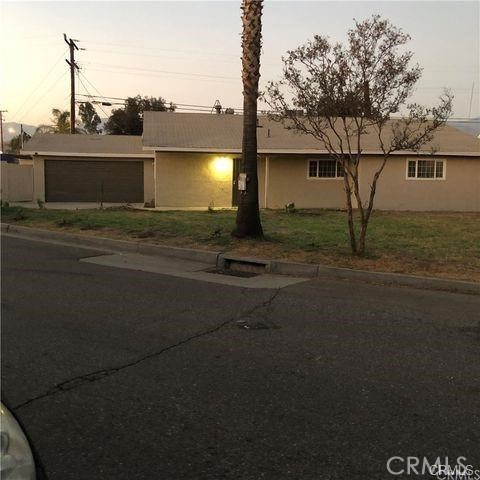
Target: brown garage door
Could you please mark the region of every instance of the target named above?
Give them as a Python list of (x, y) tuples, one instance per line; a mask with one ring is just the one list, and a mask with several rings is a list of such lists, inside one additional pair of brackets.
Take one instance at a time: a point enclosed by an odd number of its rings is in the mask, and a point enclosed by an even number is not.
[(124, 203), (143, 203), (144, 199), (143, 184), (143, 161), (80, 161), (58, 160), (45, 160), (45, 194), (47, 202), (101, 202)]

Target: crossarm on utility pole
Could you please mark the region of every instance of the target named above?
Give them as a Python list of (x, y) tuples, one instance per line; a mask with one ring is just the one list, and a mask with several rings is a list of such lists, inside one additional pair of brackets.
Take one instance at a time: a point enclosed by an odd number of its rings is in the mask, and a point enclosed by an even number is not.
[(74, 40), (70, 38), (69, 40), (66, 35), (67, 34), (63, 34), (65, 41), (69, 47), (70, 55), (70, 60), (66, 60), (67, 64), (70, 66), (71, 86), (70, 117), (70, 133), (75, 134), (75, 78), (75, 69), (79, 69), (75, 62), (75, 50), (79, 50)]

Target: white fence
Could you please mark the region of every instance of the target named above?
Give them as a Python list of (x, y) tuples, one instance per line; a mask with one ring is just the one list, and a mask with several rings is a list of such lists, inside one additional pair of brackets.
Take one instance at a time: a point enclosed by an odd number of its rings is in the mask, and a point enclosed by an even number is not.
[(1, 176), (1, 197), (3, 201), (13, 202), (20, 201), (33, 201), (33, 165), (26, 165), (10, 164), (2, 162), (0, 174)]

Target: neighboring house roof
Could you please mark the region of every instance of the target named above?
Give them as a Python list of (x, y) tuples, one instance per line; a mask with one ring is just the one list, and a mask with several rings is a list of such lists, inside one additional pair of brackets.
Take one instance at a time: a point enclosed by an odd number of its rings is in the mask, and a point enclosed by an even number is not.
[(43, 134), (39, 133), (34, 135), (25, 145), (21, 153), (55, 156), (60, 156), (125, 157), (151, 157), (152, 155), (145, 152), (142, 148), (142, 140), (141, 136), (101, 135), (61, 134)]
[(12, 163), (18, 163), (18, 160), (16, 155), (7, 153), (0, 153), (0, 160), (1, 162)]
[[(212, 152), (217, 153), (241, 153), (243, 119), (243, 115), (159, 112), (144, 112), (143, 146), (145, 150), (170, 151)], [(326, 153), (318, 141), (310, 135), (300, 134), (286, 128), (281, 124), (261, 115), (257, 132), (258, 153)], [(449, 126), (444, 126), (437, 133), (431, 145), (426, 146), (421, 150), (426, 154), (431, 152), (432, 145), (437, 154), (454, 155), (480, 156), (480, 141), (474, 137)], [(373, 132), (362, 136), (362, 149), (364, 153), (381, 154), (377, 136)]]
[(446, 123), (450, 126), (452, 126), (464, 132), (476, 137), (480, 137), (480, 117), (474, 117), (476, 118), (471, 118), (467, 120), (450, 120)]

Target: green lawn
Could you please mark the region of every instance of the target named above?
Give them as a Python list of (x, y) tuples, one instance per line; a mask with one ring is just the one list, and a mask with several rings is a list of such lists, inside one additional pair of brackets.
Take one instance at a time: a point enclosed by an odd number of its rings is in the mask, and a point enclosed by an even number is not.
[(297, 261), (321, 263), (332, 265), (468, 279), (480, 280), (480, 213), (424, 213), (402, 212), (375, 212), (370, 223), (367, 244), (367, 255), (365, 259), (354, 258), (350, 254), (345, 212), (325, 210), (300, 211), (290, 215), (282, 211), (262, 211), (262, 221), (266, 237), (265, 241), (237, 240), (229, 236), (235, 221), (235, 211), (217, 211), (213, 213), (194, 211), (142, 211), (126, 209), (82, 210), (73, 211), (44, 209), (32, 210), (16, 207), (3, 207), (1, 221), (29, 226), (84, 233), (150, 242), (227, 251), (244, 255), (271, 258), (285, 258)]

